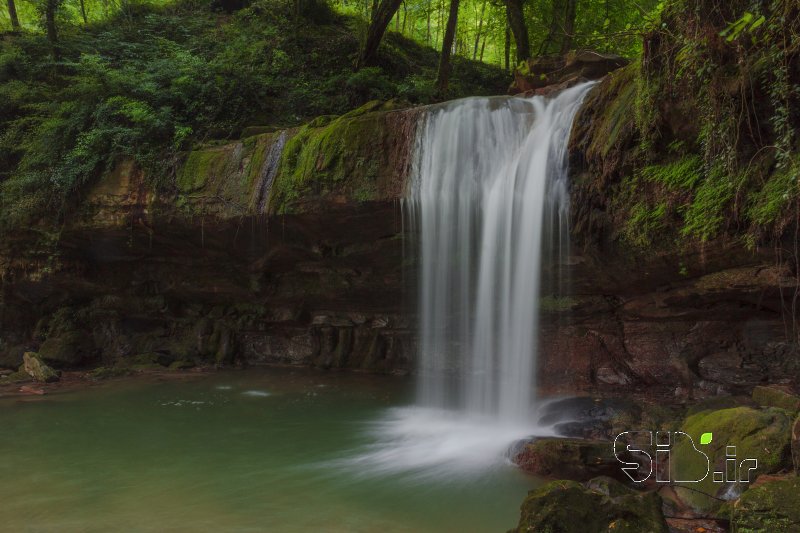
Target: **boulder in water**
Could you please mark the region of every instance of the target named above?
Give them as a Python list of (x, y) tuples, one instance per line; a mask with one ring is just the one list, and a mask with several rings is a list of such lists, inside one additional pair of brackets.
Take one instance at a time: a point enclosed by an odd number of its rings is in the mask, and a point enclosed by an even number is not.
[(629, 489), (613, 479), (601, 477), (592, 480), (585, 484), (563, 480), (553, 481), (529, 493), (521, 507), (521, 516), (517, 528), (512, 530), (520, 533), (532, 531), (547, 531), (567, 533), (581, 533), (591, 531), (637, 532), (666, 533), (668, 529), (662, 511), (661, 499), (653, 492), (639, 492)]
[(58, 381), (60, 378), (59, 373), (44, 363), (39, 355), (33, 352), (25, 352), (23, 356), (23, 370), (37, 382), (48, 383)]

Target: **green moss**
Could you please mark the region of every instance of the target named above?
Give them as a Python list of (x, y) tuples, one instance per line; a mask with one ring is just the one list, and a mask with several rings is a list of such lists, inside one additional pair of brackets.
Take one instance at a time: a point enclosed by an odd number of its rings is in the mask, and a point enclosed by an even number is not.
[(177, 186), (180, 191), (186, 193), (197, 191), (203, 188), (213, 175), (220, 172), (224, 169), (227, 155), (224, 151), (216, 150), (197, 150), (190, 152), (187, 158), (177, 177)]
[(733, 506), (731, 516), (732, 530), (740, 533), (768, 531), (772, 533), (792, 532), (800, 530), (800, 478), (793, 477), (782, 480), (772, 481), (746, 491), (742, 496)]
[[(697, 510), (704, 512), (715, 512), (721, 504), (717, 492), (724, 490), (725, 484), (713, 482), (713, 470), (723, 469), (727, 446), (735, 446), (738, 459), (755, 458), (758, 462), (757, 474), (774, 473), (787, 466), (789, 454), (791, 420), (786, 411), (773, 408), (758, 410), (747, 406), (713, 411), (705, 411), (689, 416), (681, 429), (693, 439), (695, 447), (707, 455), (710, 462), (711, 471), (701, 482), (676, 484), (676, 489), (680, 497)], [(690, 440), (682, 437), (674, 444), (671, 456), (674, 464), (673, 479), (701, 479), (707, 472), (707, 463), (693, 449)], [(700, 445), (700, 436), (705, 433), (712, 433), (713, 439), (709, 445)]]
[(695, 237), (704, 242), (714, 237), (723, 229), (724, 225), (730, 214), (730, 205), (738, 188), (743, 180), (743, 175), (730, 177), (720, 166), (714, 166), (706, 179), (701, 182), (694, 195), (692, 202), (684, 213), (684, 225), (681, 231), (681, 235)]
[(577, 304), (577, 300), (574, 298), (563, 296), (564, 297), (549, 295), (542, 297), (539, 301), (539, 306), (542, 311), (549, 312), (560, 312), (567, 311)]
[(702, 179), (703, 175), (702, 171), (703, 167), (700, 157), (695, 155), (690, 155), (681, 158), (675, 161), (662, 164), (647, 166), (639, 170), (639, 173), (644, 180), (653, 183), (661, 184), (672, 190), (678, 189), (689, 190), (693, 190)]
[(751, 203), (747, 213), (749, 219), (754, 225), (763, 226), (769, 226), (778, 222), (786, 216), (790, 214), (787, 208), (791, 202), (795, 201), (800, 193), (800, 186), (798, 181), (800, 177), (800, 158), (796, 158), (786, 169), (775, 171), (761, 189), (753, 195)]
[(623, 235), (626, 241), (630, 244), (640, 248), (645, 248), (651, 245), (655, 236), (662, 232), (665, 226), (665, 217), (667, 210), (667, 205), (664, 201), (654, 207), (650, 207), (645, 203), (641, 202), (636, 204), (631, 208), (630, 213)]
[(359, 108), (333, 120), (315, 120), (300, 129), (285, 145), (278, 174), (273, 185), (270, 198), (270, 211), (280, 213), (291, 212), (296, 201), (309, 194), (323, 195), (334, 190), (346, 191), (348, 196), (362, 201), (374, 198), (377, 191), (376, 182), (381, 171), (382, 159), (386, 155), (374, 144), (385, 133), (384, 112), (396, 108), (396, 102), (370, 102)]

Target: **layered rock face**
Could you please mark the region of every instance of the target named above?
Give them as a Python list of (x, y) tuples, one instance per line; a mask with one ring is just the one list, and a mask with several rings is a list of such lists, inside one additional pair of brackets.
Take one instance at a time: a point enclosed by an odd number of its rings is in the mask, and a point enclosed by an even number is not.
[[(189, 153), (169, 185), (156, 190), (142, 173), (124, 161), (80, 200), (62, 228), (36, 228), (3, 240), (0, 365), (16, 370), (25, 351), (37, 351), (46, 363), (58, 368), (104, 365), (137, 358), (205, 363), (282, 363), (405, 373), (414, 367), (416, 268), (410, 249), (413, 235), (404, 236), (401, 204), (420, 111), (373, 103), (342, 117), (322, 117), (302, 128), (256, 135), (238, 142), (211, 146)], [(542, 298), (541, 384), (545, 392), (641, 390), (680, 399), (749, 390), (761, 381), (794, 383), (800, 364), (787, 338), (787, 301), (794, 289), (788, 272), (775, 264), (771, 252), (753, 252), (736, 243), (719, 241), (673, 253), (626, 250), (612, 235), (618, 226), (608, 213), (608, 165), (618, 165), (633, 141), (624, 97), (631, 89), (623, 75), (613, 74), (591, 92), (574, 128), (571, 145), (573, 226), (577, 244), (566, 268), (573, 283), (571, 298)]]
[(24, 351), (38, 351), (43, 361), (60, 369), (143, 361), (194, 361), (207, 364), (280, 363), (361, 369), (382, 372), (407, 372), (413, 352), (410, 303), (404, 297), (404, 285), (415, 272), (403, 260), (402, 215), (397, 199), (401, 195), (410, 140), (413, 112), (395, 113), (390, 105), (375, 103), (343, 117), (322, 118), (301, 129), (256, 135), (235, 143), (208, 147), (188, 154), (171, 187), (155, 191), (139, 170), (125, 162), (95, 185), (61, 227), (18, 233), (4, 240), (0, 259), (3, 275), (0, 345), (0, 366), (19, 367)]

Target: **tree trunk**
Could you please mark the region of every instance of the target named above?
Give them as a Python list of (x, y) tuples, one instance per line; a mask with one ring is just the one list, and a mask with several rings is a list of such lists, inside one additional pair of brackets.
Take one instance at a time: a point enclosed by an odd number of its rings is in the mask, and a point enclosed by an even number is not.
[(20, 30), (20, 24), (16, 9), (15, 0), (8, 0), (7, 3), (10, 20), (12, 27), (14, 31)]
[(80, 0), (80, 9), (84, 25), (88, 24), (87, 15), (85, 5), (85, 0)]
[(436, 89), (439, 97), (444, 97), (447, 92), (449, 81), (450, 67), (451, 69), (450, 58), (456, 31), (459, 5), (460, 0), (450, 0), (450, 6), (439, 64), (436, 82)]
[(577, 0), (566, 0), (564, 15), (563, 37), (562, 39), (560, 53), (563, 54), (567, 53), (573, 46), (575, 30), (575, 24), (577, 8)]
[(505, 0), (508, 23), (514, 36), (516, 47), (516, 57), (517, 63), (530, 58), (529, 38), (527, 28), (524, 17), (523, 6), (524, 0)]
[(482, 41), (481, 47), (480, 50), (479, 61), (483, 62), (485, 48), (486, 42), (486, 35), (484, 35)]
[(510, 40), (511, 42), (510, 27), (507, 21), (505, 29), (504, 54), (505, 66), (505, 71), (508, 72), (510, 71)]
[(373, 11), (372, 17), (363, 48), (356, 66), (357, 70), (363, 67), (374, 64), (377, 57), (377, 51), (387, 28), (403, 0), (381, 0), (377, 7)]
[(427, 9), (427, 15), (426, 38), (426, 44), (430, 45), (431, 35), (431, 13), (432, 9), (431, 0), (428, 0)]
[(477, 56), (480, 42), (481, 38), (481, 34), (483, 23), (487, 0), (483, 0), (481, 8), (480, 14), (475, 40), (473, 54), (473, 60), (475, 60)]
[(48, 41), (50, 42), (54, 59), (60, 59), (60, 53), (58, 47), (58, 39), (56, 23), (56, 12), (60, 0), (47, 0), (45, 8), (46, 32)]

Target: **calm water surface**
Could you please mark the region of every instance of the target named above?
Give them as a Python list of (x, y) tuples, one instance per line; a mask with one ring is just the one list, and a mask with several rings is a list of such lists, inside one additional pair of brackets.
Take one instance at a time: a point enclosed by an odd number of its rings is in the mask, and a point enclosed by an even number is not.
[[(161, 379), (149, 377), (110, 382), (83, 390), (37, 398), (0, 398), (0, 528), (4, 531), (237, 531), (476, 532), (505, 531), (517, 522), (519, 503), (536, 482), (502, 461), (488, 461), (480, 468), (469, 469), (458, 463), (440, 468), (435, 456), (459, 445), (459, 427), (446, 428), (447, 439), (415, 450), (416, 418), (402, 407), (411, 404), (411, 383), (397, 378), (270, 369)], [(384, 451), (394, 440), (409, 441), (415, 461), (418, 454), (435, 458), (415, 469), (392, 468), (392, 460), (405, 461), (406, 448)], [(410, 435), (379, 435), (385, 421), (400, 417), (410, 425)], [(473, 452), (478, 460), (485, 451), (478, 442)], [(436, 429), (440, 419), (427, 417), (427, 423)]]

